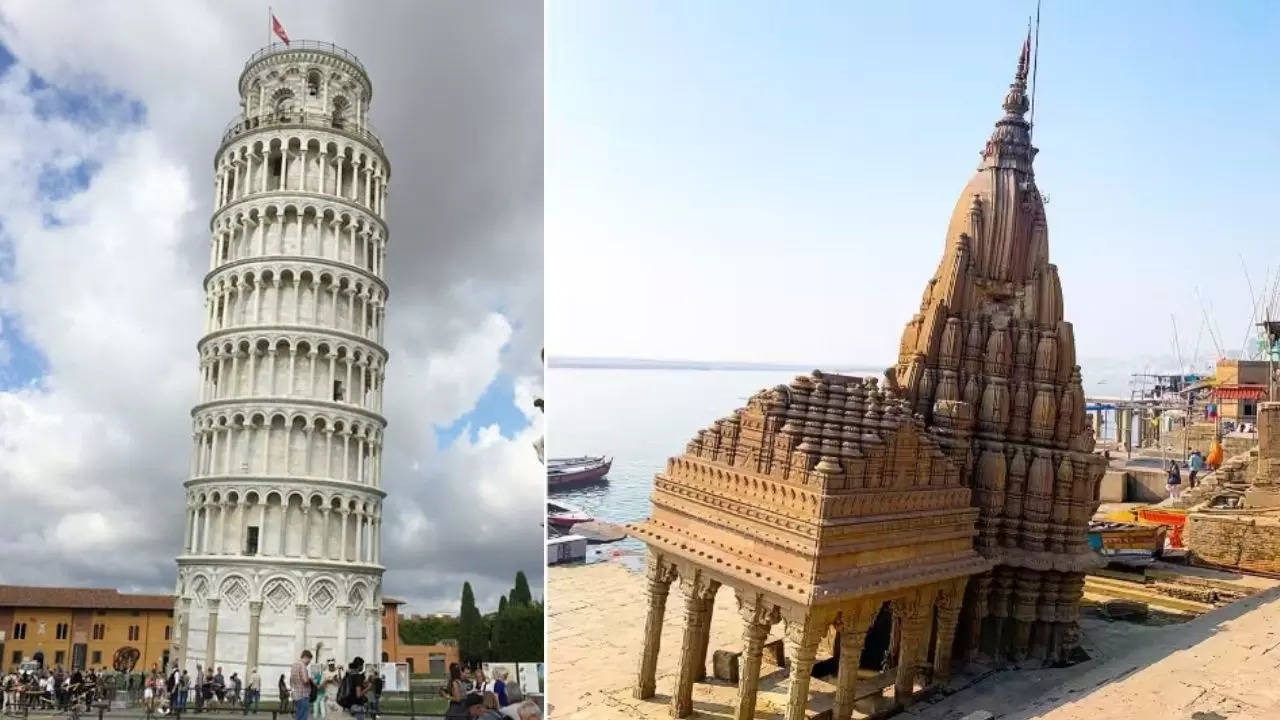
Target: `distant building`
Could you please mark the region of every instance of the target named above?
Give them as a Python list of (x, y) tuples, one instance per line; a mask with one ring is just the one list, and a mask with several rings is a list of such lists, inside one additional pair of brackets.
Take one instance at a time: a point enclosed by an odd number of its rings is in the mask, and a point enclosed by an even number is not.
[[(402, 662), (407, 664), (411, 674), (429, 674), (435, 676), (445, 675), (450, 664), (459, 661), (459, 654), (456, 640), (444, 640), (434, 645), (412, 645), (401, 642), (398, 630), (400, 620), (399, 607), (405, 602), (392, 598), (384, 597), (383, 603), (382, 642), (382, 662)], [(440, 618), (450, 616), (443, 613), (436, 613), (429, 616)], [(427, 616), (413, 615), (407, 619), (416, 619)]]
[(172, 637), (174, 597), (170, 595), (123, 594), (113, 589), (0, 585), (0, 655), (5, 669), (11, 669), (28, 660), (44, 668), (111, 668), (117, 651), (130, 647), (137, 651), (135, 670), (142, 671), (156, 665), (162, 667), (168, 662)]
[(1213, 397), (1218, 406), (1221, 418), (1244, 423), (1255, 423), (1257, 419), (1257, 404), (1267, 398), (1268, 361), (1262, 360), (1250, 360), (1222, 359), (1216, 364)]
[[(49, 670), (60, 666), (65, 669), (112, 668), (116, 653), (125, 647), (138, 650), (134, 671), (148, 671), (152, 666), (167, 667), (173, 648), (173, 595), (124, 594), (114, 589), (0, 585), (0, 657), (6, 670), (29, 661)], [(445, 674), (450, 663), (458, 662), (457, 640), (445, 640), (435, 645), (412, 645), (401, 642), (398, 629), (401, 618), (397, 609), (404, 601), (384, 597), (381, 623), (382, 661), (408, 663), (411, 673)]]

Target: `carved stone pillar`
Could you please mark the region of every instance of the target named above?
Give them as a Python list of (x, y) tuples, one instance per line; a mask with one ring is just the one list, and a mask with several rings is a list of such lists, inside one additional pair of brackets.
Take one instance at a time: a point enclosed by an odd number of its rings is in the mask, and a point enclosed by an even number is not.
[(1004, 566), (993, 569), (987, 625), (991, 628), (989, 632), (984, 632), (984, 641), (989, 642), (991, 661), (999, 663), (1006, 655), (1006, 647), (1008, 640), (1004, 633), (1006, 622), (1010, 614), (1009, 609), (1011, 590), (1014, 582), (1013, 569)]
[(656, 668), (666, 603), (671, 583), (675, 577), (675, 568), (668, 563), (658, 554), (650, 550), (648, 554), (648, 561), (646, 574), (648, 607), (645, 623), (643, 647), (636, 680), (633, 690), (633, 696), (638, 699), (648, 699), (656, 693)]
[(695, 680), (698, 664), (706, 665), (698, 655), (703, 629), (701, 625), (705, 618), (705, 603), (708, 598), (714, 598), (719, 583), (706, 577), (701, 570), (692, 570), (680, 576), (680, 585), (685, 604), (684, 618), (685, 622), (681, 654), (675, 687), (672, 696), (671, 714), (675, 717), (685, 717), (692, 713), (692, 687)]
[(900, 647), (895, 684), (895, 702), (903, 706), (910, 704), (914, 691), (914, 682), (929, 629), (928, 622), (931, 618), (932, 598), (914, 598), (907, 600), (894, 601), (894, 615), (900, 618), (901, 634)]
[(786, 640), (789, 667), (789, 687), (787, 707), (785, 715), (785, 720), (805, 720), (810, 680), (818, 643), (825, 634), (826, 624), (811, 616), (804, 621), (787, 621)]
[(246, 673), (250, 673), (257, 667), (259, 651), (260, 618), (262, 607), (262, 601), (249, 601), (249, 633), (246, 657)]
[(709, 645), (711, 624), (715, 601), (714, 596), (704, 599), (702, 612), (703, 616), (699, 625), (701, 633), (698, 639), (698, 648), (695, 655), (696, 662), (694, 679), (697, 683), (706, 679), (706, 661)]
[(965, 592), (965, 587), (968, 581), (968, 577), (955, 580), (951, 586), (940, 593), (936, 603), (937, 613), (937, 632), (934, 648), (933, 678), (934, 682), (944, 682), (950, 677), (954, 638)]
[(1014, 594), (1012, 609), (1013, 625), (1014, 631), (1011, 646), (1010, 658), (1015, 662), (1020, 662), (1028, 656), (1031, 631), (1031, 627), (1036, 618), (1037, 600), (1040, 583), (1040, 574), (1037, 570), (1019, 569), (1015, 577)]
[(832, 714), (833, 720), (850, 720), (856, 697), (857, 675), (867, 633), (879, 610), (879, 604), (863, 602), (844, 611), (840, 626), (840, 644), (837, 686)]
[(750, 720), (754, 719), (763, 647), (771, 626), (780, 620), (779, 610), (760, 593), (746, 598), (740, 591), (737, 596), (739, 609), (745, 623), (743, 637), (743, 650), (739, 675), (738, 703), (734, 720)]
[(219, 600), (214, 598), (206, 599), (208, 609), (207, 622), (205, 657), (206, 667), (214, 667), (216, 663), (216, 647)]
[(967, 620), (966, 657), (971, 662), (975, 660), (982, 649), (983, 637), (983, 627), (989, 611), (989, 598), (992, 576), (989, 571), (975, 576), (970, 584), (970, 598), (967, 604), (968, 611)]

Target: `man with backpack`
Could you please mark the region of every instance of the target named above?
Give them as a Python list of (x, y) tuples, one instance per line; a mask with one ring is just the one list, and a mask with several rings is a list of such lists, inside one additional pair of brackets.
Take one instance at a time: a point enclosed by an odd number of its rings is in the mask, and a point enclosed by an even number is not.
[(339, 686), (337, 698), (337, 703), (340, 707), (349, 712), (358, 720), (365, 720), (367, 686), (364, 676), (364, 660), (358, 656), (352, 660)]

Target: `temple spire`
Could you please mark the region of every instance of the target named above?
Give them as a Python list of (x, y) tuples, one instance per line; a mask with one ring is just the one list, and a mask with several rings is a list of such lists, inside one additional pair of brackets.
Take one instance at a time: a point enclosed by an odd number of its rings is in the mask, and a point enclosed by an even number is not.
[(1036, 152), (1030, 143), (1030, 125), (1025, 116), (1030, 107), (1027, 83), (1031, 54), (1031, 36), (1029, 31), (1020, 52), (1014, 78), (1002, 103), (1004, 114), (996, 126), (982, 153), (985, 167), (1000, 165), (1030, 172), (1030, 163)]

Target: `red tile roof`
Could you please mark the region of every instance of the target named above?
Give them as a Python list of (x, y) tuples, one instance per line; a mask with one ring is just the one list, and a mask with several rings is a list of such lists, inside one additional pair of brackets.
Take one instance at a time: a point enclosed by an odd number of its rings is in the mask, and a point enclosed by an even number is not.
[(85, 588), (0, 585), (0, 607), (31, 607), (87, 609), (173, 610), (176, 597), (170, 595), (124, 594), (115, 589), (105, 588)]

